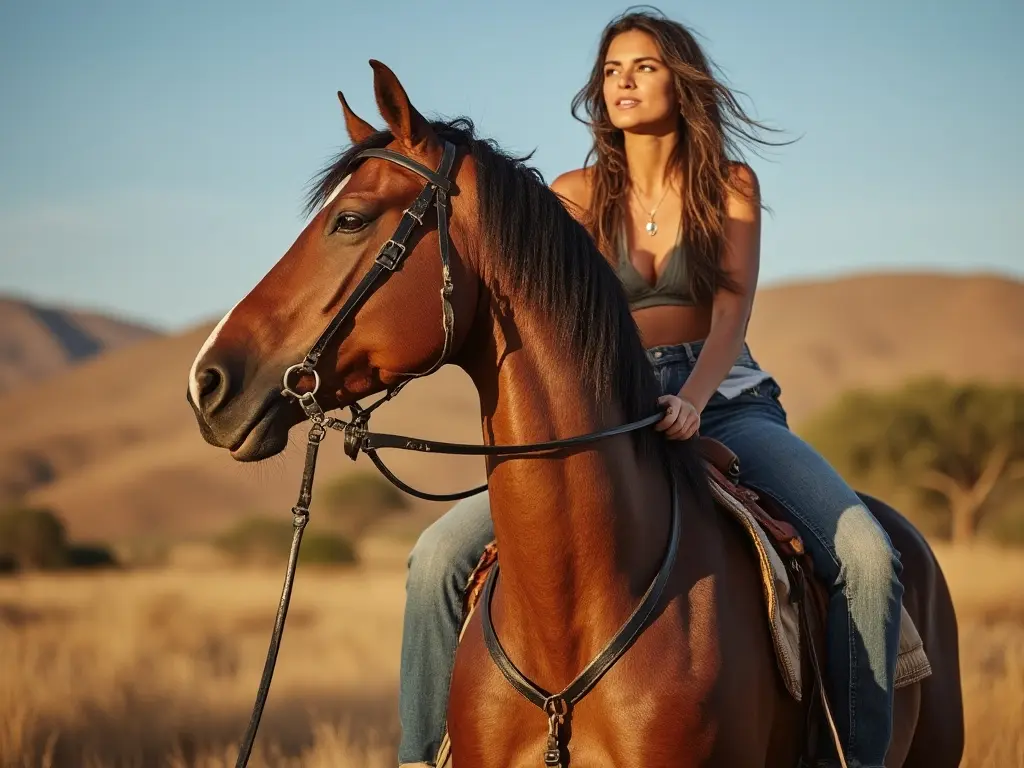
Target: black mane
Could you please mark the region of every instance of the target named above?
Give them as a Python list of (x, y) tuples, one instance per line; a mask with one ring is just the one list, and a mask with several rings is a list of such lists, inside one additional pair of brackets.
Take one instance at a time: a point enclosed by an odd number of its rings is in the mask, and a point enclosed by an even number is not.
[[(559, 344), (564, 348), (566, 364), (580, 373), (598, 403), (619, 403), (628, 422), (654, 414), (661, 391), (640, 338), (619, 279), (584, 227), (575, 220), (545, 183), (539, 171), (525, 164), (531, 156), (517, 157), (504, 152), (493, 141), (476, 137), (473, 122), (465, 117), (446, 122), (436, 120), (430, 124), (437, 135), (470, 152), (477, 168), (480, 228), (487, 252), (495, 255), (498, 287), (503, 295), (532, 306), (554, 321)], [(381, 131), (340, 154), (313, 179), (306, 202), (307, 214), (318, 210), (346, 175), (356, 155), (365, 149), (382, 147), (392, 141), (391, 132)], [(667, 440), (650, 428), (634, 432), (637, 448), (645, 455), (666, 458)], [(684, 460), (689, 476), (698, 466), (691, 443), (672, 443), (671, 455)]]

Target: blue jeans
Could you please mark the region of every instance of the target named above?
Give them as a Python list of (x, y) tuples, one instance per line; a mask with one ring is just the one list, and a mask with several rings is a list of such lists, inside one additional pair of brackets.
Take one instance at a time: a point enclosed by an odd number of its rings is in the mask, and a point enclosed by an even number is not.
[[(786, 414), (779, 401), (780, 387), (769, 377), (730, 399), (716, 392), (702, 412), (700, 432), (726, 444), (740, 459), (741, 479), (773, 497), (789, 513), (829, 591), (826, 660), (830, 699), (850, 768), (881, 768), (888, 748), (892, 725), (893, 684), (898, 648), (902, 586), (899, 579), (902, 570), (898, 552), (858, 496), (814, 449), (788, 429)], [(399, 707), (402, 730), (399, 763), (434, 762), (445, 722), (448, 690), (462, 618), (462, 594), (486, 544), (493, 539), (487, 493), (461, 501), (424, 532), (410, 554), (402, 654)], [(652, 348), (648, 352), (664, 392), (677, 394), (695, 364), (702, 342)], [(738, 364), (760, 370), (746, 347)]]

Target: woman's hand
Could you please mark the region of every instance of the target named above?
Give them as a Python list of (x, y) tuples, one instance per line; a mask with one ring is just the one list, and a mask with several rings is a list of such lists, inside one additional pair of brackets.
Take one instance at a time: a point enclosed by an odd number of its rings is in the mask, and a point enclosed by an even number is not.
[(669, 439), (677, 440), (689, 438), (697, 432), (700, 424), (700, 414), (694, 405), (687, 400), (675, 395), (662, 395), (658, 401), (659, 405), (668, 405), (666, 416), (654, 426), (657, 431), (664, 431)]

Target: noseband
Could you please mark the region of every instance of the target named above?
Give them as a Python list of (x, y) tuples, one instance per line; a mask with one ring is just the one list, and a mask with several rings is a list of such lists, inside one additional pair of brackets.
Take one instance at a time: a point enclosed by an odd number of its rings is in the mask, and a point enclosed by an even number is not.
[[(304, 469), (297, 502), (293, 509), (293, 536), (281, 599), (252, 716), (236, 760), (236, 768), (246, 767), (267, 698), (286, 619), (303, 531), (308, 521), (318, 449), (329, 428), (343, 432), (345, 453), (354, 461), (361, 450), (390, 482), (408, 494), (432, 501), (454, 501), (487, 490), (486, 483), (470, 490), (446, 494), (433, 494), (414, 489), (395, 476), (382, 462), (376, 451), (387, 448), (453, 455), (510, 456), (533, 454), (575, 447), (652, 426), (663, 418), (662, 411), (634, 422), (583, 435), (538, 443), (514, 445), (477, 445), (434, 441), (368, 431), (368, 422), (373, 411), (396, 395), (411, 380), (432, 374), (447, 362), (454, 342), (454, 310), (450, 301), (454, 291), (451, 273), (451, 250), (447, 211), (456, 147), (446, 140), (441, 161), (436, 172), (404, 155), (388, 149), (368, 149), (357, 154), (353, 161), (372, 158), (387, 160), (419, 175), (427, 181), (412, 205), (406, 209), (393, 235), (380, 247), (373, 264), (300, 363), (287, 367), (282, 380), (282, 395), (296, 399), (310, 421)], [(444, 345), (436, 363), (421, 373), (409, 373), (369, 407), (350, 405), (351, 422), (328, 416), (315, 398), (321, 383), (315, 367), (335, 334), (404, 261), (409, 251), (407, 243), (433, 201), (436, 210), (442, 272), (441, 304)], [(600, 656), (563, 693), (554, 696), (535, 687), (519, 673), (500, 647), (489, 621), (489, 602), (495, 579), (491, 578), (483, 605), (488, 651), (513, 687), (549, 714), (549, 750), (544, 757), (554, 760), (559, 727), (567, 711), (626, 650), (625, 638), (632, 640), (646, 622), (663, 589), (678, 550), (679, 526), (678, 498), (673, 485), (673, 522), (668, 550), (658, 575), (631, 618)], [(313, 389), (300, 393), (289, 384), (304, 376), (313, 377)]]

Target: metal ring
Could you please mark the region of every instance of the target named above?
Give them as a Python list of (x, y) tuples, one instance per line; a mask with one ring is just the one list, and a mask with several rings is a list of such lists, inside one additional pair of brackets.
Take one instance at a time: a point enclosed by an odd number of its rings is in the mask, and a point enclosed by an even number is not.
[(293, 365), (286, 369), (282, 379), (283, 389), (282, 394), (300, 398), (303, 396), (291, 389), (288, 383), (288, 379), (293, 372), (300, 371), (307, 373), (312, 373), (314, 380), (314, 386), (312, 391), (304, 394), (313, 395), (319, 390), (320, 384), (320, 379), (317, 371), (306, 367), (304, 363)]
[(564, 718), (568, 713), (569, 706), (565, 698), (561, 694), (556, 694), (549, 697), (544, 701), (543, 708), (546, 714), (553, 718)]

